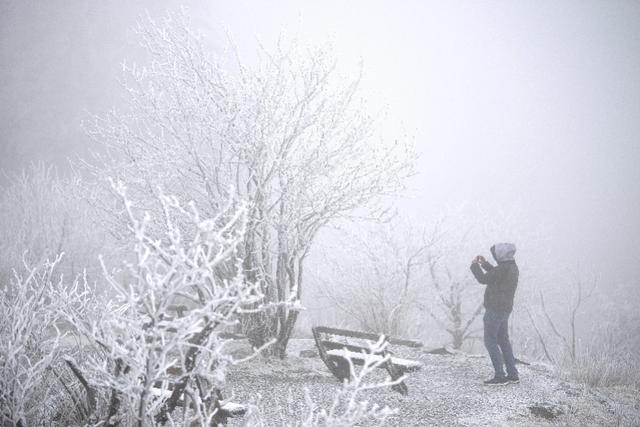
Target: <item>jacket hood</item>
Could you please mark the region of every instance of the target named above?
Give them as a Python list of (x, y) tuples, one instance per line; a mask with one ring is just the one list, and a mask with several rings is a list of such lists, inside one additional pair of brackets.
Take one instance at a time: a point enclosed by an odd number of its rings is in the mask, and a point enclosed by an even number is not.
[(497, 243), (491, 247), (491, 252), (494, 258), (497, 262), (513, 261), (516, 250), (515, 244), (509, 243)]

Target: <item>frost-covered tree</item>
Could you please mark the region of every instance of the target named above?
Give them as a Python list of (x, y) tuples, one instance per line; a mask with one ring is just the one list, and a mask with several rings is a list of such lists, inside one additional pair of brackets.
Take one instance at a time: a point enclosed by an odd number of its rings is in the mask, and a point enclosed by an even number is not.
[[(204, 213), (215, 212), (230, 200), (246, 201), (248, 222), (241, 249), (245, 279), (258, 284), (270, 302), (283, 302), (292, 295), (299, 299), (302, 292), (303, 266), (318, 231), (332, 220), (349, 216), (358, 208), (368, 207), (380, 213), (383, 197), (399, 192), (406, 176), (412, 172), (413, 150), (403, 141), (378, 141), (374, 126), (357, 91), (360, 76), (349, 78), (338, 73), (335, 60), (326, 49), (279, 45), (274, 51), (261, 48), (253, 66), (228, 60), (229, 55), (214, 56), (183, 16), (170, 16), (157, 21), (151, 20), (139, 28), (143, 43), (152, 60), (144, 67), (125, 67), (128, 109), (97, 118), (89, 127), (91, 135), (106, 148), (105, 154), (92, 162), (97, 176), (112, 176), (127, 183), (132, 198), (144, 201), (147, 210), (161, 209), (152, 196), (160, 184), (168, 193), (178, 195), (183, 201), (194, 200)], [(298, 310), (279, 305), (275, 309), (246, 318), (246, 331), (255, 346), (273, 338), (278, 340), (272, 351), (282, 357), (298, 316)], [(121, 230), (121, 217), (111, 215), (112, 230)], [(106, 202), (100, 207), (113, 213), (112, 206)]]
[(466, 271), (453, 273), (447, 265), (447, 259), (433, 253), (427, 254), (428, 273), (427, 286), (431, 287), (433, 298), (431, 304), (420, 303), (420, 307), (437, 323), (440, 328), (447, 332), (451, 339), (450, 343), (454, 349), (461, 349), (464, 342), (471, 338), (478, 338), (478, 331), (474, 326), (475, 321), (479, 318), (483, 308), (482, 300), (479, 296), (479, 289), (474, 289), (474, 284)]
[(374, 333), (382, 333), (393, 336), (412, 337), (419, 333), (422, 324), (420, 306), (428, 297), (423, 284), (425, 275), (426, 257), (430, 248), (435, 242), (426, 234), (409, 225), (397, 220), (386, 224), (374, 223), (358, 231), (353, 231), (336, 238), (336, 243), (328, 248), (322, 256), (314, 260), (321, 264), (314, 275), (313, 280), (320, 296), (328, 301), (347, 317), (349, 323), (355, 323), (357, 328)]
[(97, 246), (104, 250), (104, 238), (92, 225), (86, 204), (77, 194), (81, 186), (78, 178), (59, 175), (54, 167), (41, 163), (33, 163), (18, 174), (9, 175), (0, 189), (0, 282), (9, 280), (12, 276), (12, 269), (22, 270), (23, 259), (30, 265), (41, 265), (46, 259), (55, 259), (61, 252), (66, 253), (56, 267), (58, 273), (64, 272), (71, 277), (93, 264), (97, 268), (97, 263), (91, 259)]
[(453, 348), (458, 349), (470, 338), (477, 338), (477, 324), (482, 308), (482, 288), (476, 284), (468, 268), (470, 255), (482, 249), (477, 223), (471, 225), (460, 220), (440, 219), (431, 223), (414, 224), (399, 217), (386, 224), (372, 224), (365, 232), (343, 233), (345, 237), (336, 239), (338, 243), (331, 246), (321, 260), (312, 280), (321, 296), (330, 301), (351, 321), (364, 330), (394, 335), (432, 338), (435, 330), (444, 332)]

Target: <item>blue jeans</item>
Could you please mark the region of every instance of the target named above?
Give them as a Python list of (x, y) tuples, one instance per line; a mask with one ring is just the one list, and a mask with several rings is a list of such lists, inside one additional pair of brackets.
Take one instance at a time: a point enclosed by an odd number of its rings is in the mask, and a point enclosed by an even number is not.
[(513, 377), (518, 377), (518, 372), (515, 366), (515, 361), (508, 334), (508, 321), (510, 313), (497, 312), (492, 310), (486, 309), (484, 316), (484, 342), (492, 362), (495, 372), (495, 377), (505, 377), (505, 372), (503, 366), (506, 365), (506, 371), (508, 376)]

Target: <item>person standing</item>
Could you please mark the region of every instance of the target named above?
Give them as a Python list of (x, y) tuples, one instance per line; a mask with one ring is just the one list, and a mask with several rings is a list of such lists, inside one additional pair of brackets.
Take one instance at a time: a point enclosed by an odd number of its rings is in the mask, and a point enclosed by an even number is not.
[(514, 258), (516, 247), (511, 243), (497, 243), (491, 247), (490, 252), (497, 263), (495, 267), (482, 256), (476, 256), (471, 265), (471, 271), (479, 283), (486, 285), (484, 296), (484, 342), (490, 357), (495, 372), (493, 378), (483, 381), (487, 385), (505, 385), (519, 382), (519, 376), (508, 333), (508, 320), (513, 308), (513, 302), (519, 278), (519, 270)]

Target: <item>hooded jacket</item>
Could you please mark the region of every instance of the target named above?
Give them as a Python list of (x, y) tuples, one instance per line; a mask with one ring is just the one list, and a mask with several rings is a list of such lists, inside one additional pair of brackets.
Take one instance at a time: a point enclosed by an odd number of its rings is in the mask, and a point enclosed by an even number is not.
[(471, 270), (478, 282), (487, 285), (484, 296), (484, 305), (486, 309), (501, 312), (511, 313), (513, 306), (513, 301), (518, 282), (519, 274), (519, 270), (514, 258), (516, 248), (514, 244), (508, 243), (498, 243), (491, 247), (491, 252), (493, 257), (497, 263), (497, 267), (486, 261), (481, 265), (477, 263), (472, 263)]

